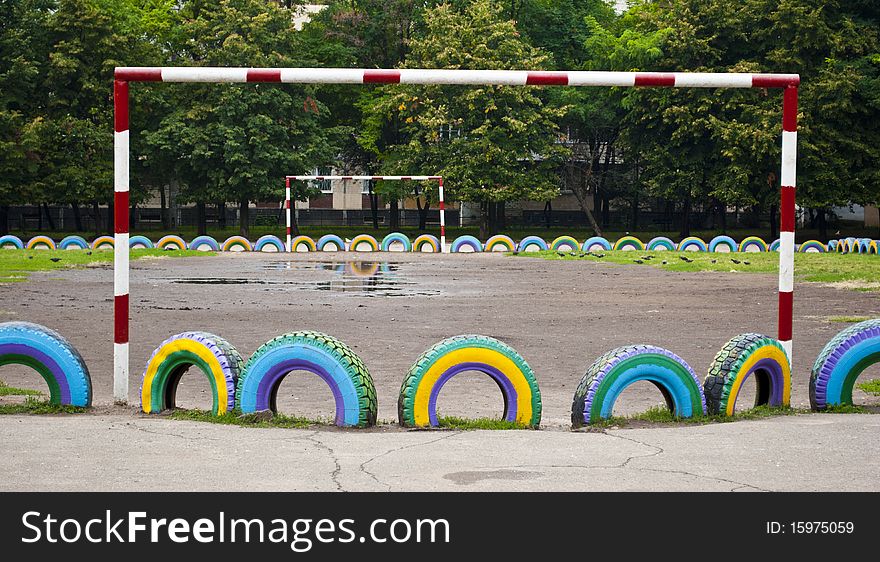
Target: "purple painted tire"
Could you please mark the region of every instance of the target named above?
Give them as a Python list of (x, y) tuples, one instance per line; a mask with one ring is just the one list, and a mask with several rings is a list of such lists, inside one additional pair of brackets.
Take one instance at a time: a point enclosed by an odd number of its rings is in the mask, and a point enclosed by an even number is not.
[(819, 412), (830, 406), (852, 404), (852, 392), (855, 381), (866, 368), (880, 361), (880, 319), (872, 319), (851, 326), (840, 332), (823, 348), (812, 369), (809, 388), (811, 408)]

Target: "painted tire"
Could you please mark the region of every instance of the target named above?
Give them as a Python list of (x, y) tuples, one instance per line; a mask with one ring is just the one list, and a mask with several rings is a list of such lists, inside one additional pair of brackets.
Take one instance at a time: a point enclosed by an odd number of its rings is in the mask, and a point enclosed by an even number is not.
[(727, 248), (726, 252), (737, 252), (740, 246), (729, 236), (720, 235), (713, 238), (710, 242), (708, 248), (709, 252), (722, 252), (725, 250), (719, 250), (719, 247)]
[(515, 251), (516, 245), (513, 239), (505, 235), (496, 235), (489, 238), (484, 245), (484, 252), (493, 252), (497, 251), (510, 252)]
[[(872, 253), (876, 254), (876, 243), (871, 239), (866, 238), (860, 240), (858, 244), (859, 246), (859, 254), (870, 254)], [(873, 246), (873, 253), (872, 251), (872, 244)]]
[[(366, 234), (362, 234), (354, 237), (349, 244), (349, 251), (356, 251), (354, 252), (363, 251), (374, 252), (379, 251), (379, 245), (377, 241), (373, 236)], [(365, 244), (370, 248), (368, 249), (362, 249)]]
[(880, 253), (880, 249), (878, 249), (878, 241), (874, 240), (869, 241), (868, 250), (867, 254), (876, 255)]
[(613, 248), (615, 250), (630, 250), (643, 251), (645, 250), (645, 246), (643, 242), (637, 238), (632, 236), (624, 236), (616, 241)]
[(852, 391), (855, 381), (866, 368), (880, 361), (880, 319), (872, 319), (853, 325), (838, 333), (821, 351), (812, 369), (809, 387), (810, 401), (813, 410), (823, 410), (830, 405), (852, 404)]
[(188, 249), (200, 251), (215, 251), (213, 252), (221, 251), (221, 247), (217, 240), (209, 236), (198, 236), (191, 240), (188, 246)]
[(648, 251), (656, 251), (660, 250), (675, 251), (676, 247), (675, 243), (670, 239), (666, 237), (655, 237), (648, 242), (647, 247)]
[(451, 253), (478, 252), (483, 252), (483, 244), (476, 238), (469, 235), (463, 235), (458, 237), (452, 242), (451, 249)]
[(30, 367), (38, 372), (48, 385), (50, 393), (50, 403), (83, 407), (90, 407), (92, 400), (92, 386), (89, 371), (82, 357), (73, 345), (61, 335), (50, 329), (34, 323), (16, 321), (0, 323), (0, 365), (16, 364)]
[(802, 253), (812, 252), (813, 253), (824, 253), (828, 251), (828, 249), (825, 245), (818, 241), (814, 240), (810, 240), (800, 245), (798, 251)]
[(678, 251), (681, 252), (690, 251), (707, 252), (708, 251), (708, 247), (704, 240), (698, 237), (685, 237), (678, 245)]
[(91, 249), (96, 250), (113, 250), (115, 246), (115, 241), (114, 237), (110, 236), (99, 236), (92, 241), (91, 245)]
[(148, 237), (138, 235), (130, 237), (129, 242), (129, 249), (151, 249), (155, 247), (152, 241)]
[(0, 248), (9, 248), (11, 245), (15, 249), (23, 249), (24, 245), (22, 241), (19, 237), (12, 235), (5, 235), (0, 237)]
[(316, 249), (319, 251), (345, 251), (345, 244), (341, 237), (332, 234), (328, 234), (319, 238), (316, 244)]
[(740, 243), (739, 248), (739, 252), (746, 252), (753, 251), (762, 252), (767, 252), (769, 248), (765, 241), (761, 237), (751, 236), (743, 239)]
[(571, 414), (572, 426), (576, 428), (611, 417), (615, 401), (626, 387), (638, 381), (646, 380), (654, 384), (661, 392), (669, 408), (678, 417), (683, 418), (704, 415), (706, 403), (701, 384), (693, 370), (685, 361), (671, 351), (651, 345), (631, 345), (614, 349), (599, 357), (588, 369), (578, 385), (573, 398)]
[(227, 252), (243, 251), (248, 252), (252, 251), (252, 246), (249, 240), (241, 236), (231, 236), (224, 241), (222, 245), (222, 251)]
[(551, 245), (551, 249), (558, 251), (578, 251), (580, 247), (580, 243), (574, 238), (570, 236), (559, 236), (552, 241)]
[(335, 423), (339, 426), (368, 427), (375, 424), (377, 415), (377, 399), (372, 377), (360, 357), (350, 348), (339, 340), (321, 333), (309, 331), (299, 331), (276, 337), (258, 348), (249, 359), (239, 380), (236, 395), (236, 403), (243, 413), (251, 413), (264, 410), (276, 411), (276, 398), (279, 385), (288, 373), (295, 370), (309, 371), (324, 380), (331, 389), (336, 403)]
[(734, 415), (736, 401), (743, 383), (749, 376), (755, 375), (757, 387), (755, 406), (766, 405), (773, 407), (788, 406), (790, 402), (791, 382), (791, 374), (789, 360), (781, 344), (775, 339), (757, 333), (747, 333), (735, 337), (728, 341), (716, 355), (704, 381), (704, 389), (709, 413), (730, 416)]
[(27, 243), (26, 248), (30, 250), (35, 249), (49, 249), (54, 250), (56, 249), (56, 245), (55, 241), (51, 238), (43, 235), (38, 235), (30, 239)]
[(849, 237), (851, 238), (846, 238), (843, 242), (842, 253), (855, 253), (857, 250), (857, 242), (855, 238)]
[[(63, 250), (74, 249), (88, 249), (89, 245), (87, 241), (80, 236), (73, 235), (66, 237), (59, 242), (58, 247)], [(0, 246), (2, 246), (2, 242), (0, 242)]]
[(498, 385), (504, 397), (503, 419), (525, 427), (536, 427), (540, 424), (542, 405), (540, 391), (533, 372), (525, 360), (510, 346), (493, 338), (477, 335), (460, 335), (443, 340), (430, 348), (419, 357), (410, 369), (402, 384), (398, 402), (399, 423), (406, 427), (435, 427), (439, 425), (436, 408), (438, 396), (445, 383), (456, 374), (465, 371), (478, 371), (489, 375)]
[(440, 252), (440, 243), (439, 239), (432, 235), (428, 234), (424, 234), (417, 237), (412, 244), (414, 252), (436, 253)]
[(827, 245), (827, 250), (830, 252), (835, 252), (837, 249), (838, 244), (838, 240), (829, 240), (828, 244)]
[[(397, 251), (412, 252), (412, 244), (409, 238), (405, 234), (395, 232), (389, 234), (384, 237), (381, 243), (381, 250), (384, 252)], [(391, 245), (396, 242), (403, 245), (403, 250), (391, 250)]]
[(847, 240), (843, 239), (845, 240), (839, 240), (835, 246), (835, 251), (838, 253), (846, 253), (848, 250), (848, 244)]
[(254, 245), (254, 251), (259, 252), (283, 252), (286, 250), (284, 242), (279, 237), (272, 235), (264, 235), (257, 240)]
[(780, 249), (780, 245), (781, 243), (779, 239), (775, 239), (769, 246), (769, 251), (774, 252), (778, 252)]
[(611, 250), (612, 247), (609, 241), (603, 237), (596, 236), (587, 239), (583, 244), (581, 248), (583, 252), (588, 252), (593, 250), (593, 248), (597, 246), (603, 250)]
[(141, 392), (142, 411), (146, 413), (155, 413), (175, 408), (176, 391), (181, 378), (190, 366), (198, 367), (210, 382), (212, 391), (212, 415), (221, 415), (231, 411), (235, 405), (235, 394), (236, 384), (244, 363), (240, 355), (230, 343), (215, 335), (204, 332), (193, 331), (178, 334), (166, 340), (153, 352), (146, 366), (142, 381)]
[[(517, 248), (519, 252), (538, 251), (545, 251), (549, 249), (547, 242), (543, 238), (536, 236), (528, 236), (519, 241)], [(535, 247), (531, 251), (529, 247)]]
[(187, 250), (187, 245), (184, 239), (179, 236), (173, 235), (167, 235), (157, 240), (155, 247), (164, 250)]
[(300, 235), (291, 239), (290, 248), (290, 252), (312, 252), (316, 251), (316, 243), (310, 236)]

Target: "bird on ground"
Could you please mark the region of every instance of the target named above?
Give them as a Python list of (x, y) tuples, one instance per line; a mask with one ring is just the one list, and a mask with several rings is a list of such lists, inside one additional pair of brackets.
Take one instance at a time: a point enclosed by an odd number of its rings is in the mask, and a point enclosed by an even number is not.
[(640, 259), (637, 259), (632, 261), (634, 261), (634, 263), (640, 264), (644, 264), (644, 261)]
[(53, 257), (49, 259), (51, 260), (50, 261), (54, 262), (58, 263), (57, 262), (61, 261), (61, 258)]
[(735, 264), (740, 264), (741, 262), (739, 260), (735, 259), (731, 259), (731, 261)]

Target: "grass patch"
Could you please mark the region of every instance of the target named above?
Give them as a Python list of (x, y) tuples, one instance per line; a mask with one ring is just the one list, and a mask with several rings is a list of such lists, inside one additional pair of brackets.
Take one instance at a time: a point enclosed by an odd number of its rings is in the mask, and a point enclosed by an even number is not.
[(72, 414), (85, 412), (88, 409), (80, 407), (65, 405), (52, 404), (47, 401), (28, 396), (25, 403), (0, 405), (0, 415), (23, 414), (43, 415), (50, 414)]
[(481, 418), (471, 419), (452, 416), (438, 416), (438, 427), (447, 429), (466, 430), (502, 430), (527, 429), (529, 428), (518, 423), (494, 418)]
[(857, 384), (857, 388), (858, 388), (865, 392), (876, 396), (880, 396), (880, 379), (874, 379)]
[(0, 396), (41, 396), (43, 393), (37, 390), (23, 389), (8, 386), (7, 384), (0, 380)]
[(828, 405), (822, 413), (841, 414), (868, 414), (872, 413), (870, 410), (862, 406), (847, 404), (842, 404), (838, 405)]
[(313, 420), (301, 417), (291, 416), (276, 413), (272, 418), (266, 418), (258, 414), (252, 414), (242, 415), (239, 409), (216, 416), (209, 411), (195, 409), (191, 410), (177, 409), (172, 412), (169, 417), (175, 420), (195, 421), (226, 425), (233, 425), (242, 427), (265, 428), (306, 428), (316, 425), (325, 425), (329, 423), (322, 420)]
[[(547, 260), (590, 261), (655, 267), (670, 271), (688, 272), (713, 271), (736, 273), (777, 273), (779, 256), (776, 252), (724, 253), (655, 251), (604, 251), (592, 253), (576, 252), (549, 251), (521, 253), (517, 256), (542, 258)], [(799, 281), (830, 283), (857, 290), (880, 291), (880, 257), (872, 255), (824, 253), (795, 253), (795, 277)]]
[(625, 427), (630, 426), (635, 422), (644, 422), (661, 425), (676, 424), (686, 424), (699, 425), (711, 423), (727, 423), (736, 421), (762, 419), (771, 417), (811, 413), (809, 410), (786, 407), (773, 407), (762, 405), (735, 413), (733, 416), (718, 415), (702, 416), (696, 416), (689, 418), (677, 418), (666, 406), (654, 406), (643, 412), (628, 417), (612, 417), (590, 425), (590, 427), (597, 428)]
[(866, 321), (870, 319), (869, 317), (861, 316), (832, 316), (828, 317), (828, 322), (839, 323), (856, 323)]
[[(112, 263), (114, 258), (114, 251), (70, 250), (0, 250), (0, 283), (20, 282), (26, 280), (31, 272), (55, 270), (73, 267), (83, 267), (97, 264)], [(159, 249), (136, 249), (130, 251), (131, 260), (155, 257), (179, 257), (212, 255), (212, 252), (181, 250), (166, 251)]]

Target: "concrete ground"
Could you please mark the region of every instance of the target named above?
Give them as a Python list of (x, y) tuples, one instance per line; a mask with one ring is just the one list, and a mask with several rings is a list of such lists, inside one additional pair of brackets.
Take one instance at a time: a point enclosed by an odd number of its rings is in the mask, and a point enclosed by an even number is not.
[[(295, 490), (619, 490), (725, 489), (816, 490), (877, 490), (880, 415), (801, 415), (735, 423), (622, 429), (593, 433), (568, 431), (572, 393), (589, 364), (607, 350), (625, 344), (648, 343), (669, 348), (687, 361), (702, 379), (716, 351), (731, 337), (744, 332), (776, 333), (776, 276), (738, 273), (673, 273), (646, 266), (549, 261), (488, 255), (359, 254), (326, 255), (225, 254), (209, 257), (133, 261), (132, 279), (130, 409), (112, 407), (112, 270), (106, 266), (34, 274), (28, 282), (0, 287), (0, 320), (24, 320), (44, 324), (64, 334), (80, 350), (92, 374), (96, 413), (57, 417), (0, 416), (0, 489), (177, 490), (234, 489)], [(171, 420), (137, 414), (141, 373), (153, 349), (172, 334), (195, 329), (216, 333), (228, 339), (246, 358), (261, 344), (284, 332), (311, 328), (338, 337), (359, 353), (372, 373), (378, 393), (380, 428), (365, 431), (250, 429)], [(515, 348), (531, 365), (542, 389), (542, 431), (404, 431), (395, 427), (397, 395), (405, 373), (420, 354), (439, 340), (465, 332), (495, 336)], [(846, 325), (830, 320), (836, 316), (880, 316), (880, 295), (800, 282), (795, 295), (793, 406), (808, 408), (807, 385), (811, 364), (825, 343)], [(463, 373), (445, 385), (437, 405), (443, 414), (470, 417), (499, 416), (502, 402), (499, 389), (484, 375)], [(332, 394), (317, 377), (294, 373), (280, 385), (279, 411), (314, 418), (332, 418)], [(648, 383), (636, 383), (619, 398), (614, 415), (632, 414), (663, 403), (658, 391)], [(179, 407), (210, 409), (210, 388), (204, 376), (185, 375), (178, 393)], [(0, 379), (12, 386), (40, 389), (45, 383), (28, 368), (0, 367)], [(880, 400), (857, 390), (855, 403), (877, 405)], [(736, 408), (747, 408), (754, 385), (745, 389)], [(880, 366), (873, 366), (862, 377), (879, 378)]]
[(136, 416), (126, 413), (53, 417), (0, 416), (0, 490), (37, 491), (510, 491), (877, 491), (880, 462), (880, 416), (828, 414), (786, 416), (754, 421), (694, 426), (578, 432), (561, 430), (521, 431), (447, 431), (254, 429)]

